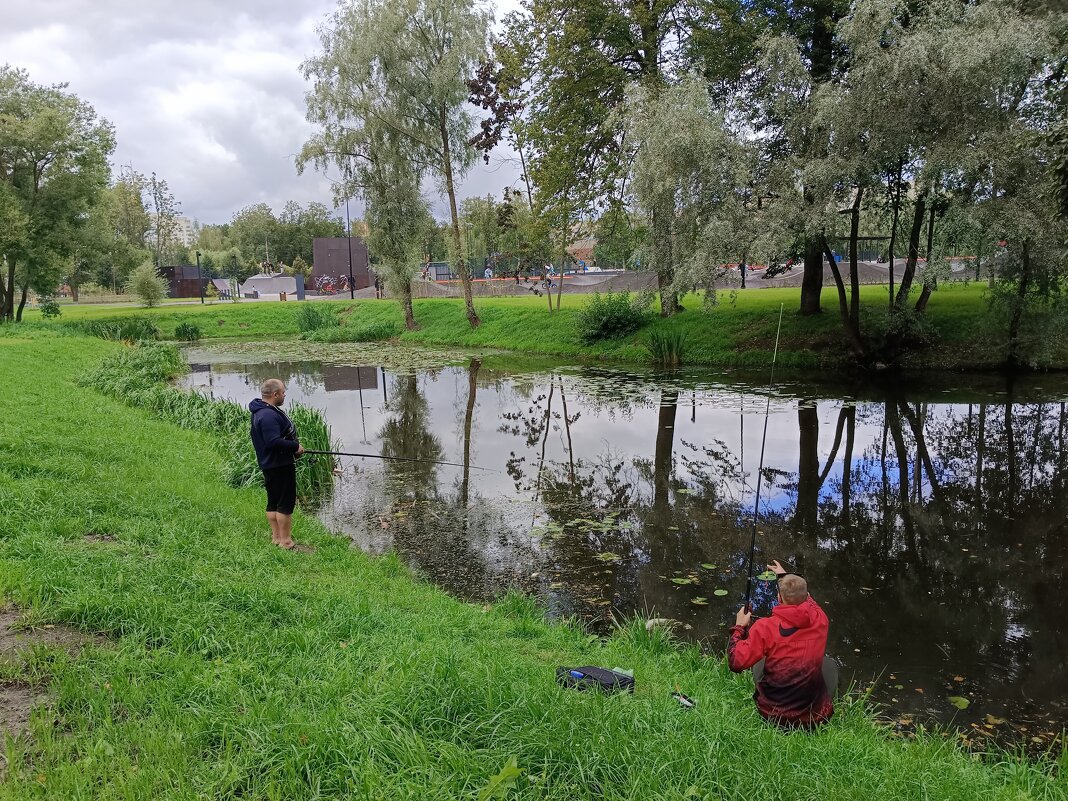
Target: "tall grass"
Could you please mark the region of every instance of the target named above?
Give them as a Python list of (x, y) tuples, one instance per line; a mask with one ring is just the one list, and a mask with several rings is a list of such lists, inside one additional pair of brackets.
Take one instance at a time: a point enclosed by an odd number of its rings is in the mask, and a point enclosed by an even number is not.
[(372, 322), (350, 323), (340, 327), (319, 329), (305, 334), (303, 338), (310, 341), (332, 343), (380, 341), (394, 338), (402, 333), (402, 326), (394, 321), (377, 320)]
[(303, 302), (298, 304), (295, 316), (298, 329), (303, 334), (322, 329), (337, 327), (339, 323), (337, 311), (339, 311), (338, 306), (319, 302)]
[(64, 326), (77, 332), (94, 336), (111, 341), (134, 342), (144, 340), (157, 340), (162, 333), (155, 321), (144, 316), (125, 316), (108, 319), (73, 320), (63, 323)]
[[(160, 343), (144, 343), (135, 347), (125, 348), (102, 361), (98, 368), (83, 379), (83, 384), (135, 406), (148, 409), (180, 427), (214, 434), (225, 457), (224, 478), (233, 487), (262, 485), (262, 478), (250, 440), (250, 415), (247, 409), (233, 402), (213, 399), (196, 392), (184, 391), (169, 385), (170, 381), (188, 369), (176, 346)], [(300, 459), (297, 465), (298, 494), (303, 504), (314, 508), (331, 491), (333, 484), (332, 465), (324, 459)], [(287, 410), (306, 449), (331, 450), (329, 429), (320, 411), (297, 404)]]
[(651, 333), (648, 340), (648, 344), (651, 360), (657, 365), (671, 367), (676, 367), (682, 364), (685, 356), (685, 333), (677, 329), (670, 330), (658, 330)]
[[(5, 670), (4, 679), (48, 684), (49, 700), (33, 717), (30, 736), (6, 743), (1, 799), (376, 799), (474, 800), (513, 758), (519, 771), (505, 801), (683, 801), (687, 799), (949, 799), (999, 801), (1066, 798), (1068, 757), (1038, 763), (1003, 755), (975, 759), (944, 738), (925, 732), (906, 742), (875, 725), (858, 702), (842, 702), (831, 724), (817, 733), (782, 733), (757, 718), (750, 677), (732, 675), (720, 659), (629, 622), (607, 641), (590, 637), (575, 625), (550, 625), (532, 600), (514, 595), (491, 607), (462, 603), (412, 577), (395, 556), (372, 559), (299, 514), (295, 534), (318, 548), (315, 554), (291, 554), (269, 546), (260, 493), (225, 487), (206, 466), (219, 460), (204, 438), (108, 396), (97, 396), (74, 384), (84, 364), (118, 349), (97, 339), (4, 339), (0, 352), (5, 417), (0, 432), (0, 591), (38, 623), (66, 622), (109, 638), (75, 658), (60, 649), (39, 647)], [(554, 681), (555, 666), (584, 664), (630, 667), (638, 680), (636, 694), (610, 697), (562, 690)], [(180, 362), (163, 353), (144, 372), (155, 377)], [(699, 705), (685, 712), (669, 697), (676, 684)], [(85, 539), (90, 532), (110, 534), (106, 545)]]

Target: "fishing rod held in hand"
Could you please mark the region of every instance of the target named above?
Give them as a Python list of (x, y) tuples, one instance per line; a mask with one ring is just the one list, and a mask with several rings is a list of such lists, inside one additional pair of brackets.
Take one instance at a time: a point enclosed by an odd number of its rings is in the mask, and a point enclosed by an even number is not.
[[(461, 467), (466, 467), (461, 463), (456, 463), (445, 461), (401, 457), (385, 456), (377, 454), (350, 452), (339, 452), (333, 451), (311, 450), (306, 449), (301, 453), (312, 455), (321, 455), (355, 457), (380, 459), (385, 460), (418, 463), (425, 463)], [(467, 465), (469, 469), (481, 470), (489, 472), (498, 472), (488, 468), (480, 467), (472, 465)]]
[(774, 385), (774, 377), (784, 304), (781, 304), (768, 388), (768, 393), (764, 420), (763, 431), (752, 520), (752, 529), (745, 602), (744, 609), (749, 610), (750, 606), (753, 581), (753, 565), (754, 565), (758, 515), (767, 430), (770, 411), (771, 391)]

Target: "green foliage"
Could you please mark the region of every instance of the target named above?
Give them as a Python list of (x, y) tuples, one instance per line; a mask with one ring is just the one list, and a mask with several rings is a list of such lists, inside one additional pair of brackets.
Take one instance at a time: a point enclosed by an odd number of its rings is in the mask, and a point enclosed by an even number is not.
[(578, 315), (577, 326), (579, 337), (582, 342), (590, 344), (603, 340), (621, 338), (636, 331), (652, 319), (648, 300), (641, 297), (632, 298), (628, 291), (618, 293), (594, 294)]
[(160, 305), (167, 296), (169, 289), (167, 282), (151, 263), (144, 263), (135, 269), (131, 274), (126, 284), (125, 289), (127, 293), (138, 298), (141, 305), (148, 308)]
[(337, 307), (320, 302), (306, 302), (298, 304), (295, 317), (298, 330), (304, 334), (322, 329), (337, 327), (339, 323)]
[(684, 359), (686, 338), (684, 332), (679, 329), (670, 329), (668, 330), (658, 330), (651, 332), (648, 341), (648, 349), (653, 363), (661, 366), (676, 367), (682, 364)]
[(46, 295), (39, 298), (38, 306), (41, 317), (47, 320), (51, 320), (60, 316), (62, 312), (60, 306), (54, 296)]
[(397, 323), (390, 321), (374, 321), (316, 330), (306, 334), (303, 338), (310, 341), (331, 343), (352, 342), (364, 342), (386, 340), (399, 336), (402, 332), (402, 327)]
[(175, 338), (182, 341), (192, 342), (199, 341), (202, 335), (200, 328), (194, 323), (188, 322), (184, 322), (175, 327)]
[[(134, 406), (147, 409), (182, 428), (214, 434), (225, 459), (223, 474), (230, 486), (237, 487), (262, 484), (262, 478), (249, 437), (249, 411), (237, 404), (227, 401), (214, 400), (198, 393), (175, 388), (168, 383), (188, 369), (178, 349), (173, 345), (158, 343), (143, 343), (138, 346), (126, 348), (104, 360), (96, 370), (83, 378), (83, 384)], [(328, 461), (307, 459), (297, 462), (298, 494), (303, 504), (315, 507), (333, 487), (332, 465)], [(331, 450), (328, 426), (319, 411), (295, 404), (287, 410), (306, 449)]]
[(868, 309), (864, 317), (865, 348), (870, 361), (894, 364), (907, 354), (911, 353), (916, 354), (937, 344), (939, 340), (939, 332), (929, 316), (917, 312), (909, 306), (895, 307), (891, 310), (887, 308)]

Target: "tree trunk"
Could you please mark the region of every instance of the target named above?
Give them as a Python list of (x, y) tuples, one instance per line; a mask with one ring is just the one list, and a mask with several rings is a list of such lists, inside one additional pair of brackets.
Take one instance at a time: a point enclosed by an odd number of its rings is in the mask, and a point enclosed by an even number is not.
[(826, 238), (823, 236), (823, 255), (828, 259), (837, 288), (838, 292), (840, 313), (849, 344), (855, 356), (863, 356), (864, 350), (858, 329), (854, 328), (850, 313), (843, 281), (840, 272)]
[(901, 186), (902, 180), (903, 162), (899, 161), (899, 165), (892, 197), (892, 217), (888, 256), (889, 266), (889, 304), (892, 311), (894, 304), (894, 260), (900, 205)]
[(465, 414), (464, 429), (463, 472), (462, 478), (460, 504), (466, 512), (468, 504), (469, 491), (471, 437), (471, 431), (477, 392), (477, 376), (482, 362), (477, 358), (470, 361), (468, 371), (468, 394)]
[(926, 189), (917, 197), (909, 243), (909, 248), (900, 286), (895, 301), (895, 305), (900, 308), (905, 304), (915, 275), (918, 258), (919, 237), (922, 231), (926, 208)]
[(405, 326), (407, 330), (412, 331), (418, 330), (420, 327), (415, 320), (412, 299), (411, 285), (410, 281), (403, 282), (401, 304), (403, 309), (405, 320)]
[(449, 136), (446, 115), (446, 107), (444, 103), (440, 106), (439, 127), (442, 143), (442, 160), (451, 218), (453, 246), (457, 256), (456, 268), (462, 284), (467, 319), (472, 328), (478, 327), (481, 321), (474, 308), (470, 273), (462, 247), (454, 183)]
[(652, 214), (652, 232), (657, 282), (661, 303), (661, 316), (666, 318), (675, 315), (680, 309), (677, 294), (671, 287), (673, 280), (670, 223), (665, 223), (662, 213), (654, 210)]
[(15, 316), (15, 322), (22, 322), (23, 311), (27, 302), (28, 290), (28, 284), (22, 286), (20, 299)]
[(855, 438), (856, 412), (856, 405), (846, 406), (846, 442), (843, 457), (843, 472), (841, 485), (842, 499), (842, 519), (843, 527), (847, 532), (850, 528), (851, 514), (851, 481), (852, 461)]
[(850, 279), (850, 297), (849, 320), (851, 328), (856, 333), (858, 340), (860, 330), (859, 311), (860, 299), (858, 263), (858, 244), (860, 213), (863, 194), (863, 187), (857, 186), (854, 203), (850, 211), (849, 261), (851, 274)]
[[(560, 308), (562, 292), (564, 280), (565, 266), (566, 258), (562, 261), (557, 290), (556, 309), (558, 312)], [(565, 257), (566, 255), (566, 249), (565, 251)]]
[(1022, 245), (1022, 251), (1021, 274), (1018, 286), (1016, 301), (1010, 322), (1008, 333), (1008, 364), (1012, 367), (1018, 367), (1023, 363), (1019, 350), (1019, 335), (1031, 276), (1029, 248), (1029, 241), (1025, 239)]
[(925, 278), (923, 288), (915, 306), (915, 312), (923, 313), (932, 293), (937, 287), (937, 278), (930, 274), (931, 262), (933, 247), (933, 238), (935, 222), (936, 204), (932, 203), (930, 208), (927, 232), (927, 240), (926, 257), (928, 274)]
[(824, 255), (822, 245), (822, 236), (812, 236), (806, 238), (803, 265), (803, 273), (801, 291), (800, 314), (805, 316), (821, 313), (821, 295), (823, 287), (823, 263)]
[(7, 263), (8, 269), (8, 273), (6, 281), (6, 287), (0, 287), (3, 291), (0, 295), (2, 302), (0, 306), (0, 321), (10, 321), (14, 320), (15, 274), (16, 264), (15, 258), (9, 257)]

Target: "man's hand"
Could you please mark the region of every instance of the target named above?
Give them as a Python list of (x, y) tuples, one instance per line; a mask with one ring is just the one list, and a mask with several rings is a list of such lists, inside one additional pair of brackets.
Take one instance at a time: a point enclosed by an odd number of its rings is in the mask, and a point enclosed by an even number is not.
[(304, 448), (302, 444), (298, 443), (298, 448), (295, 455), (298, 457), (304, 454)]
[(781, 565), (776, 559), (772, 563), (767, 565), (767, 568), (776, 574), (776, 576), (780, 576), (787, 573), (788, 571), (784, 569)]
[(746, 606), (742, 606), (738, 611), (736, 615), (736, 623), (735, 625), (743, 627), (748, 627), (751, 621), (752, 613)]

